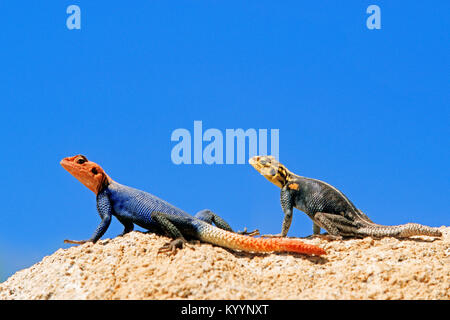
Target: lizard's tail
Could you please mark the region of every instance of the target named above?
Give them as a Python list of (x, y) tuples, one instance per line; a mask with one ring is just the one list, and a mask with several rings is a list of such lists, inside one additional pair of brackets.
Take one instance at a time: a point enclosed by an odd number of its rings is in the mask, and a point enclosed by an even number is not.
[(276, 251), (283, 252), (293, 252), (305, 254), (323, 255), (327, 253), (325, 250), (314, 245), (304, 243), (298, 239), (280, 238), (258, 238), (242, 235), (224, 230), (210, 225), (204, 224), (200, 230), (199, 235), (200, 240), (227, 248), (245, 251), (256, 252), (272, 252)]
[(378, 235), (397, 237), (406, 237), (422, 235), (429, 236), (437, 237), (441, 237), (442, 235), (441, 231), (437, 228), (426, 226), (420, 224), (414, 223), (406, 223), (408, 224), (393, 226), (388, 226), (376, 225), (367, 227), (359, 228), (357, 231), (359, 234), (367, 236), (380, 236)]

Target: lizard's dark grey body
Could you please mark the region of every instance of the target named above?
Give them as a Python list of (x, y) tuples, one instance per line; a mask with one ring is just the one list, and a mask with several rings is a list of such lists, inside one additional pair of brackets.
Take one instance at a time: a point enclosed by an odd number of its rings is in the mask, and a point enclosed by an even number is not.
[[(415, 235), (420, 235), (441, 236), (440, 231), (434, 228), (413, 223), (395, 226), (386, 226), (377, 224), (373, 222), (352, 203), (345, 195), (335, 188), (319, 180), (301, 177), (297, 177), (281, 189), (280, 197), (282, 209), (291, 221), (293, 207), (305, 212), (314, 222), (314, 224), (326, 230), (330, 235), (349, 236), (368, 236), (381, 237), (386, 236), (403, 237), (407, 237)], [(289, 188), (293, 184), (298, 184), (298, 190)], [(317, 227), (313, 227), (316, 234), (317, 232)]]
[(281, 188), (280, 200), (283, 211), (285, 215), (280, 236), (286, 236), (290, 226), (294, 207), (306, 213), (314, 222), (313, 230), (315, 234), (319, 233), (321, 228), (325, 229), (331, 236), (361, 237), (367, 236), (380, 237), (388, 236), (399, 237), (407, 237), (417, 235), (442, 236), (441, 232), (435, 228), (413, 223), (394, 226), (387, 226), (376, 224), (362, 212), (339, 190), (323, 181), (296, 175), (290, 172), (271, 156), (252, 157), (251, 164), (270, 181)]

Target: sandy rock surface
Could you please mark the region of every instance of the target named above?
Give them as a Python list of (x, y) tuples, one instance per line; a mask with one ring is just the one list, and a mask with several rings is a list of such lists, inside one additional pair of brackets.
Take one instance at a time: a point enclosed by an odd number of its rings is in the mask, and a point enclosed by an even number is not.
[(415, 237), (405, 240), (390, 238), (375, 239), (368, 237), (363, 239), (347, 240), (304, 239), (327, 250), (327, 255), (319, 257), (296, 254), (255, 254), (236, 252), (206, 244), (193, 244), (173, 255), (156, 251), (170, 239), (152, 234), (132, 232), (124, 236), (100, 241), (94, 245), (90, 243), (59, 250), (27, 269), (19, 271), (0, 285), (0, 299), (303, 299), (450, 299), (450, 227), (440, 227), (444, 237), (437, 239), (426, 237)]

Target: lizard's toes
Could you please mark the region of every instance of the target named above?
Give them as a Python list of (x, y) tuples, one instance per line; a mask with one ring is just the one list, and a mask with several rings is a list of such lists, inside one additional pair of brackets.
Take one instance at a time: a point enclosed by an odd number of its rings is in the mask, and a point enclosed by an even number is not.
[(246, 226), (243, 231), (237, 231), (238, 234), (249, 236), (256, 236), (260, 234), (258, 229), (256, 229), (252, 231), (248, 232)]
[(173, 254), (176, 252), (176, 249), (182, 249), (185, 244), (186, 244), (186, 240), (179, 238), (180, 239), (175, 239), (170, 242), (165, 244), (165, 245), (158, 249), (158, 253), (167, 252), (171, 252), (169, 253)]
[(311, 235), (306, 238), (311, 239), (317, 238), (325, 240), (330, 241), (342, 240), (343, 238), (343, 237), (339, 235), (323, 234), (313, 234)]
[(278, 238), (285, 237), (281, 234), (264, 234), (266, 235), (261, 235), (261, 237), (270, 238)]
[(85, 240), (70, 240), (66, 239), (65, 238), (64, 243), (71, 244), (83, 244), (89, 241)]

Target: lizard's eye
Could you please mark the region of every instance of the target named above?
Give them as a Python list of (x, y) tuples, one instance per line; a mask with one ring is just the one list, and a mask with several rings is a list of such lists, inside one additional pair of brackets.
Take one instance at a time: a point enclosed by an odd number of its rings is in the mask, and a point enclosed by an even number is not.
[(87, 160), (85, 157), (81, 157), (79, 158), (75, 161), (79, 164), (82, 164), (88, 161)]

